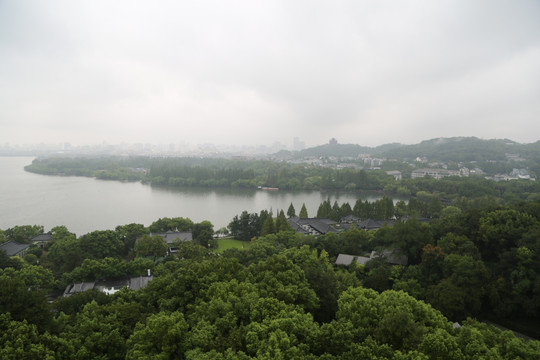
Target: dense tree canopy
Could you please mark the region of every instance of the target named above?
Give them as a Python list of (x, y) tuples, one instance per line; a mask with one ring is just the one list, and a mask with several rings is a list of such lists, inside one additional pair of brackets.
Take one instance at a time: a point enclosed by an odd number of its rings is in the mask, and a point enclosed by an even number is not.
[[(539, 265), (539, 203), (525, 203), (512, 206), (441, 211), (441, 217), (426, 224), (411, 217), (372, 232), (352, 227), (317, 237), (298, 234), (285, 227), (285, 212), (242, 213), (231, 221), (231, 232), (249, 241), (244, 247), (222, 251), (219, 256), (206, 246), (199, 246), (214, 229), (208, 221), (197, 224), (182, 218), (157, 220), (153, 230), (166, 231), (189, 225), (194, 232), (194, 241), (179, 244), (178, 254), (163, 257), (156, 255), (153, 245), (162, 250), (164, 243), (161, 237), (148, 236), (149, 229), (136, 224), (123, 225), (114, 231), (96, 231), (78, 238), (62, 227), (54, 228), (52, 244), (36, 265), (0, 254), (0, 358), (118, 359), (303, 359), (460, 359), (479, 358), (502, 359), (531, 359), (540, 357), (540, 342), (523, 340), (474, 318), (492, 320), (539, 337), (537, 325), (540, 318)], [(112, 295), (92, 291), (55, 299), (50, 305), (45, 296), (51, 289), (62, 290), (67, 283), (143, 275), (150, 268), (155, 278), (142, 290), (124, 289)], [(408, 266), (391, 264), (386, 258), (372, 259), (363, 264), (353, 263), (347, 267), (333, 265), (339, 253), (369, 257), (373, 250), (401, 249), (409, 258)], [(151, 259), (127, 257), (133, 234), (142, 234), (134, 245), (135, 254), (150, 254)], [(354, 211), (338, 204), (330, 211)], [(459, 321), (463, 327), (453, 328), (453, 321)]]

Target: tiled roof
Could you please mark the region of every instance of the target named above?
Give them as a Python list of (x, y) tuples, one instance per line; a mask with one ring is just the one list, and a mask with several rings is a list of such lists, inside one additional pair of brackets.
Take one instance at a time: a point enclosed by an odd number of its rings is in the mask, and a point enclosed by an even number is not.
[(408, 265), (408, 258), (401, 250), (397, 249), (386, 249), (381, 251), (372, 251), (370, 258), (374, 258), (381, 257), (385, 259), (387, 263), (398, 265)]
[(338, 256), (335, 263), (337, 265), (343, 265), (348, 266), (354, 261), (358, 262), (357, 263), (362, 265), (367, 263), (367, 262), (371, 260), (371, 258), (369, 257), (352, 255), (344, 254), (338, 254)]
[(40, 234), (31, 239), (32, 242), (37, 241), (51, 241), (52, 239), (52, 235), (50, 234)]
[(291, 226), (295, 231), (300, 232), (306, 234), (318, 235), (325, 234), (331, 232), (337, 232), (337, 230), (332, 226), (337, 223), (334, 220), (322, 218), (305, 218), (293, 217), (288, 219), (288, 221)]
[(345, 265), (347, 266), (351, 264), (354, 259), (354, 256), (352, 255), (342, 254), (338, 254), (338, 256), (335, 263), (337, 265)]
[(169, 232), (159, 233), (151, 233), (150, 236), (158, 235), (162, 237), (167, 243), (168, 244), (172, 244), (178, 240), (183, 241), (189, 241), (193, 240), (192, 234), (193, 233), (189, 231), (183, 232), (179, 232), (167, 231)]
[(31, 245), (29, 244), (21, 244), (13, 241), (9, 241), (0, 245), (0, 250), (4, 250), (5, 251), (7, 256), (15, 256), (26, 249)]
[(127, 279), (112, 281), (86, 282), (71, 284), (67, 286), (64, 292), (64, 297), (67, 297), (77, 293), (83, 292), (89, 290), (96, 289), (107, 294), (111, 294), (117, 291), (122, 288), (127, 287), (134, 290), (138, 290), (145, 287), (153, 278), (153, 276), (141, 276), (137, 277), (134, 277)]

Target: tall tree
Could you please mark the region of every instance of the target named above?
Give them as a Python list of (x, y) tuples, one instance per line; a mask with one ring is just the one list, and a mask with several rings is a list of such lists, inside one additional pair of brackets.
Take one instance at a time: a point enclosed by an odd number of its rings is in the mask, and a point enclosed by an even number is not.
[(267, 216), (262, 227), (261, 234), (261, 236), (264, 236), (269, 234), (273, 234), (276, 232), (276, 228), (272, 216)]
[(296, 215), (295, 209), (294, 207), (292, 201), (287, 211), (287, 215), (289, 218), (297, 216)]
[(206, 247), (215, 247), (216, 243), (213, 237), (214, 232), (213, 225), (210, 221), (203, 221), (200, 223), (194, 224), (193, 231), (193, 237), (196, 242), (200, 245)]
[(308, 215), (307, 210), (304, 202), (300, 211), (299, 216), (301, 218), (308, 218)]
[(280, 210), (276, 219), (275, 225), (277, 233), (284, 231), (292, 230), (292, 229), (284, 214), (283, 210)]
[(320, 205), (317, 212), (317, 218), (329, 218), (332, 210), (332, 206), (330, 204), (330, 200), (328, 199), (324, 201), (320, 204)]

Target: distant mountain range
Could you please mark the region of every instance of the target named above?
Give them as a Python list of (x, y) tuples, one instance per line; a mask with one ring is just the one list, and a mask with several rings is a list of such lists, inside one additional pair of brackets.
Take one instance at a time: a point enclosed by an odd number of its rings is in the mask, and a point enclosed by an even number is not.
[(397, 143), (393, 143), (372, 147), (350, 144), (326, 144), (298, 151), (280, 151), (276, 156), (297, 158), (312, 157), (357, 157), (361, 154), (368, 154), (372, 157), (377, 157), (400, 160), (412, 160), (425, 157), (432, 161), (450, 161), (469, 162), (474, 161), (505, 160), (510, 158), (519, 159), (530, 159), (540, 155), (540, 140), (534, 143), (526, 144), (521, 144), (508, 139), (495, 139), (485, 140), (474, 137), (454, 137), (450, 138), (438, 138), (424, 141), (414, 145), (405, 145)]

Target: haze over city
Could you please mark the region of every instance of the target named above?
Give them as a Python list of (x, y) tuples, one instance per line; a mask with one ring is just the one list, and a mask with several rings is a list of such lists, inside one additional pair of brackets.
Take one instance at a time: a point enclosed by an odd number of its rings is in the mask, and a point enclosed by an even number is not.
[(185, 2), (169, 1), (0, 1), (0, 144), (16, 144), (69, 142), (76, 145), (102, 143), (129, 143), (257, 145), (290, 144), (295, 135), (310, 146), (326, 143), (334, 136), (340, 142), (374, 146), (389, 142), (414, 143), (434, 137), (475, 136), (482, 138), (507, 138), (524, 143), (539, 141), (540, 87), (540, 2), (536, 1), (236, 1), (232, 2), (210, 1)]

